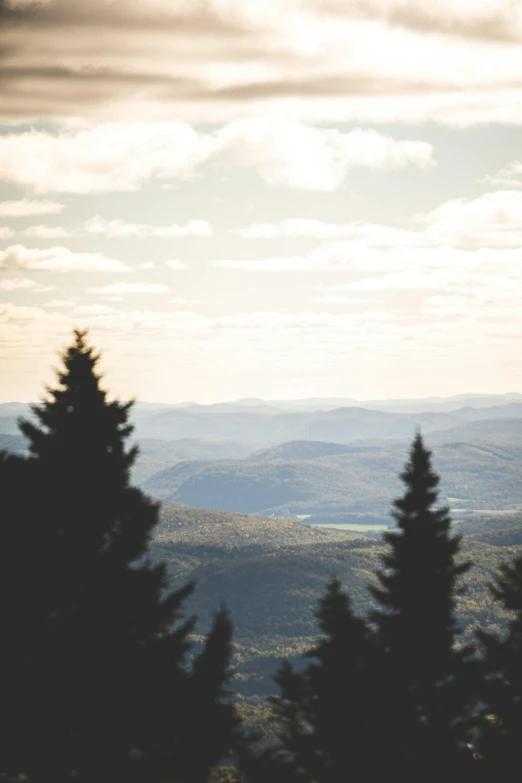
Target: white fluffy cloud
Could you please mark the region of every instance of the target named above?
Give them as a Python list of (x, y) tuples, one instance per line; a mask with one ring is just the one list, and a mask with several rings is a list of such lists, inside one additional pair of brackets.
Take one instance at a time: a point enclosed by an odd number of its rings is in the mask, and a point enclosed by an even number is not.
[(43, 250), (28, 248), (22, 245), (13, 245), (0, 252), (0, 269), (23, 269), (43, 271), (68, 272), (125, 272), (130, 271), (131, 267), (122, 261), (106, 257), (100, 253), (76, 253), (65, 247), (58, 246)]
[[(77, 193), (132, 191), (153, 177), (168, 179), (189, 178), (206, 162), (213, 160), (256, 170), (267, 184), (331, 192), (340, 187), (352, 168), (399, 169), (409, 166), (428, 168), (433, 165), (433, 147), (424, 141), (396, 140), (372, 130), (355, 130), (345, 133), (334, 129), (314, 128), (293, 120), (252, 118), (230, 123), (214, 133), (199, 133), (185, 123), (110, 123), (82, 129), (72, 128), (57, 134), (33, 131), (0, 135), (0, 178), (32, 189), (38, 193), (64, 192)], [(134, 231), (147, 231), (144, 226), (135, 226)], [(117, 223), (112, 230), (118, 231)]]
[(24, 290), (38, 288), (39, 284), (34, 281), (27, 278), (14, 278), (10, 279), (0, 279), (0, 291), (12, 292), (18, 290)]
[(424, 224), (426, 240), (436, 245), (449, 244), (462, 247), (496, 247), (501, 248), (518, 247), (522, 246), (522, 192), (511, 190), (487, 193), (472, 199), (454, 199), (444, 203), (434, 210), (417, 218), (419, 223)]
[[(522, 192), (514, 190), (498, 190), (471, 199), (459, 198), (445, 202), (431, 212), (415, 215), (411, 222), (411, 227), (406, 228), (354, 221), (343, 224), (328, 223), (315, 219), (292, 218), (275, 223), (255, 223), (233, 230), (236, 235), (246, 239), (311, 238), (320, 239), (345, 239), (360, 242), (370, 247), (390, 247), (394, 246), (429, 247), (451, 246), (464, 248), (475, 247), (497, 247), (501, 248), (518, 247), (522, 245)], [(519, 169), (522, 175), (522, 163)]]
[(501, 188), (522, 188), (522, 161), (514, 161), (508, 166), (500, 170), (495, 174), (485, 177), (485, 182)]
[(40, 225), (30, 226), (20, 232), (25, 236), (48, 239), (73, 237), (94, 236), (113, 238), (147, 238), (154, 237), (167, 239), (193, 237), (207, 237), (212, 235), (212, 228), (208, 222), (203, 220), (189, 220), (183, 225), (174, 224), (168, 225), (155, 225), (129, 222), (117, 219), (109, 220), (98, 215), (86, 221), (82, 227), (75, 226), (67, 227)]
[[(522, 191), (496, 191), (471, 199), (455, 199), (445, 202), (431, 212), (415, 215), (407, 228), (359, 222), (351, 222), (341, 225), (306, 219), (291, 219), (272, 224), (252, 224), (234, 231), (243, 238), (318, 238), (347, 237), (322, 244), (307, 253), (297, 256), (271, 256), (255, 259), (214, 259), (209, 264), (217, 268), (257, 272), (322, 271), (345, 271), (389, 272), (412, 271), (423, 273), (431, 269), (443, 268), (472, 271), (480, 268), (486, 271), (505, 270), (519, 277), (522, 259)], [(415, 278), (423, 289), (429, 284), (425, 279), (409, 277), (404, 288), (411, 288)], [(390, 277), (390, 287), (397, 287), (397, 280)]]
[(166, 285), (157, 283), (123, 282), (116, 282), (97, 287), (93, 287), (89, 289), (89, 293), (97, 294), (103, 296), (120, 296), (140, 294), (151, 295), (166, 294), (170, 293), (170, 288)]
[(402, 229), (385, 225), (354, 221), (343, 224), (328, 223), (316, 219), (304, 218), (291, 218), (275, 223), (255, 223), (233, 230), (233, 233), (245, 239), (275, 239), (284, 238), (299, 239), (303, 238), (324, 239), (339, 239), (362, 240), (373, 246), (380, 245), (386, 246), (420, 244), (422, 240), (422, 234), (408, 229)]
[(186, 263), (180, 260), (176, 259), (165, 260), (164, 265), (172, 270), (179, 271), (187, 269), (188, 267)]
[(41, 239), (61, 239), (75, 237), (79, 235), (77, 230), (73, 228), (67, 228), (58, 226), (39, 225), (29, 226), (20, 233), (24, 236)]
[(312, 272), (328, 271), (375, 272), (393, 270), (441, 267), (471, 269), (480, 263), (500, 258), (507, 263), (511, 263), (515, 260), (510, 250), (497, 251), (493, 257), (487, 250), (482, 251), (449, 247), (435, 247), (417, 242), (413, 238), (409, 245), (382, 245), (379, 232), (376, 243), (369, 235), (365, 240), (339, 241), (323, 244), (308, 253), (298, 256), (267, 257), (257, 259), (239, 260), (233, 259), (211, 260), (208, 265), (216, 268), (254, 272)]
[(264, 180), (270, 185), (325, 191), (333, 191), (339, 188), (352, 168), (382, 169), (400, 169), (411, 165), (423, 168), (434, 166), (432, 145), (421, 141), (397, 141), (373, 130), (358, 129), (348, 132), (341, 132), (335, 129), (312, 128), (292, 120), (248, 119), (231, 123), (220, 131), (217, 137), (219, 150), (233, 163), (256, 169)]
[(57, 134), (35, 131), (8, 134), (0, 137), (0, 178), (31, 188), (38, 193), (66, 192), (73, 193), (124, 191), (136, 190), (141, 183), (156, 175), (167, 177), (188, 177), (205, 155), (204, 145), (191, 127), (183, 123), (141, 123), (122, 124), (112, 123), (79, 129), (71, 129)]
[(74, 307), (73, 312), (74, 316), (85, 317), (113, 315), (116, 311), (114, 308), (106, 305), (96, 304), (90, 305), (81, 305)]
[(60, 203), (46, 200), (36, 200), (23, 199), (19, 200), (13, 200), (0, 202), (0, 217), (22, 217), (55, 214), (61, 213), (64, 209), (64, 205)]
[(96, 215), (85, 223), (85, 233), (106, 236), (110, 238), (119, 237), (143, 238), (147, 237), (170, 238), (195, 237), (206, 237), (212, 235), (212, 229), (209, 223), (203, 220), (189, 220), (183, 225), (172, 224), (172, 225), (159, 226), (144, 224), (130, 223), (120, 220), (108, 220)]

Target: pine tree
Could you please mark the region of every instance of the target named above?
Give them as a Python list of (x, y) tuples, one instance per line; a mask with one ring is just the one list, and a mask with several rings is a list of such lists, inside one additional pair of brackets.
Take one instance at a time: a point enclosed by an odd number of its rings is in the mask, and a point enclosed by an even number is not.
[[(364, 774), (370, 779), (377, 774), (386, 755), (384, 746), (386, 734), (382, 733), (383, 714), (379, 707), (379, 695), (382, 687), (379, 654), (366, 622), (354, 615), (349, 597), (341, 591), (341, 584), (333, 579), (320, 603), (317, 615), (322, 635), (317, 645), (305, 655), (313, 661), (302, 673), (295, 672), (288, 663), (284, 664), (277, 678), (281, 693), (275, 700), (275, 717), (281, 728), (281, 746), (274, 756), (284, 774), (280, 774), (281, 779), (311, 781), (323, 783), (344, 783), (351, 773)], [(379, 756), (374, 753), (381, 737)]]
[(522, 557), (518, 557), (510, 564), (503, 564), (497, 581), (490, 588), (493, 595), (514, 617), (509, 623), (507, 636), (502, 639), (493, 634), (478, 632), (484, 654), (482, 672), (484, 676), (481, 689), (482, 705), (482, 720), (479, 747), (487, 769), (500, 779), (522, 765)]
[(471, 567), (471, 563), (457, 563), (461, 537), (450, 535), (451, 520), (447, 508), (436, 508), (439, 478), (432, 468), (430, 451), (425, 448), (421, 435), (417, 433), (411, 448), (409, 458), (401, 477), (405, 485), (405, 494), (395, 501), (393, 515), (400, 530), (386, 533), (385, 539), (390, 548), (383, 558), (385, 570), (378, 573), (379, 586), (371, 588), (371, 592), (382, 608), (374, 612), (373, 619), (377, 627), (378, 640), (387, 657), (389, 673), (388, 701), (393, 701), (400, 706), (391, 730), (396, 734), (396, 743), (408, 764), (426, 766), (431, 762), (445, 769), (462, 758), (467, 761), (464, 711), (468, 695), (464, 677), (466, 650), (457, 651), (458, 630), (455, 617), (456, 597), (462, 589), (458, 587), (459, 578)]
[[(73, 774), (82, 781), (112, 781), (132, 776), (150, 782), (167, 773), (175, 780), (201, 781), (230, 744), (236, 722), (233, 708), (222, 700), (228, 675), (231, 627), (227, 615), (221, 611), (203, 649), (190, 669), (187, 660), (194, 620), (182, 621), (183, 604), (194, 586), (170, 593), (165, 566), (151, 564), (147, 549), (158, 518), (158, 506), (130, 485), (129, 472), (138, 450), (124, 446), (133, 428), (127, 422), (132, 403), (109, 401), (95, 369), (100, 359), (86, 341), (86, 333), (76, 330), (74, 342), (66, 349), (56, 388), (47, 388), (47, 400), (32, 409), (38, 422), (23, 421), (20, 426), (30, 443), (31, 458), (15, 466), (4, 459), (0, 477), (16, 474), (16, 490), (26, 483), (16, 522), (25, 526), (27, 540), (4, 550), (4, 560), (11, 558), (10, 573), (23, 569), (27, 583), (20, 611), (27, 612), (29, 637), (36, 644), (15, 671), (16, 686), (27, 701), (24, 716), (17, 715), (9, 736), (17, 753), (1, 748), (10, 772), (28, 772), (31, 781), (67, 781)], [(4, 515), (0, 536), (13, 544), (12, 522)], [(13, 658), (18, 645), (15, 636), (10, 646)], [(18, 743), (16, 731), (24, 731), (24, 738)], [(27, 574), (26, 561), (34, 569)]]
[(395, 501), (393, 514), (400, 530), (384, 535), (391, 549), (383, 558), (386, 570), (378, 574), (380, 585), (369, 589), (383, 608), (373, 613), (373, 626), (354, 615), (349, 598), (341, 592), (338, 581), (331, 582), (317, 614), (323, 637), (307, 655), (315, 661), (302, 673), (295, 672), (287, 663), (279, 673), (280, 696), (276, 700), (275, 717), (280, 727), (280, 745), (270, 759), (279, 763), (279, 780), (309, 783), (344, 783), (352, 773), (355, 779), (371, 781), (398, 774), (414, 780), (429, 774), (470, 773), (472, 761), (467, 745), (467, 703), (472, 699), (466, 676), (467, 650), (458, 651), (455, 606), (459, 579), (471, 565), (456, 562), (460, 538), (450, 536), (450, 518), (447, 508), (436, 508), (438, 477), (431, 468), (431, 455), (417, 434), (401, 477), (407, 487), (404, 496)]

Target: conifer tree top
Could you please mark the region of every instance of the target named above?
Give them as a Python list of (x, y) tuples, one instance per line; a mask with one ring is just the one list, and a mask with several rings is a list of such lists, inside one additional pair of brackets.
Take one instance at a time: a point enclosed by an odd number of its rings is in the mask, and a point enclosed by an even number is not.
[(46, 386), (47, 396), (40, 405), (34, 405), (32, 409), (40, 426), (24, 419), (20, 423), (20, 429), (29, 440), (31, 453), (36, 457), (49, 459), (54, 455), (75, 453), (81, 445), (83, 459), (104, 459), (111, 457), (120, 460), (120, 465), (126, 472), (136, 457), (136, 451), (132, 448), (127, 454), (124, 450), (124, 441), (134, 429), (128, 423), (128, 414), (133, 402), (121, 403), (117, 400), (107, 401), (107, 391), (100, 387), (101, 375), (95, 371), (100, 357), (87, 342), (87, 332), (76, 329), (72, 343), (61, 354), (63, 368), (56, 371), (58, 383), (56, 387)]
[(400, 476), (406, 487), (405, 495), (394, 500), (394, 509), (391, 514), (396, 520), (399, 528), (405, 530), (413, 523), (417, 524), (433, 520), (431, 509), (438, 497), (439, 475), (432, 469), (431, 460), (431, 451), (425, 447), (421, 433), (417, 432), (411, 446), (408, 460)]

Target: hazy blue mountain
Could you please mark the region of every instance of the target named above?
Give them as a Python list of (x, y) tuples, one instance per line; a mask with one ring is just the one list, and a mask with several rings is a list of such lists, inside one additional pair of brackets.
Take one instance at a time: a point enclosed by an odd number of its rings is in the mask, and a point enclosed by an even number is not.
[(283, 443), (270, 448), (257, 451), (250, 456), (250, 459), (258, 461), (291, 460), (305, 460), (345, 453), (354, 447), (348, 445), (318, 441), (310, 441), (302, 440)]
[(487, 419), (474, 421), (444, 430), (431, 432), (429, 438), (432, 445), (442, 442), (457, 441), (470, 443), (475, 442), (488, 443), (498, 445), (522, 445), (522, 418), (503, 418), (501, 419)]
[(424, 433), (455, 427), (468, 422), (478, 420), (522, 417), (522, 403), (509, 403), (505, 405), (483, 408), (467, 406), (451, 411), (433, 411), (413, 413), (400, 413), (357, 407), (347, 407), (321, 411), (290, 411), (280, 412), (252, 407), (241, 410), (217, 410), (212, 406), (191, 406), (187, 408), (167, 409), (136, 420), (136, 433), (138, 438), (158, 438), (163, 439), (202, 438), (206, 440), (233, 440), (251, 444), (253, 448), (267, 447), (290, 441), (311, 440), (338, 443), (349, 443), (361, 439), (375, 438), (380, 439), (411, 438), (416, 428), (421, 428)]
[(269, 446), (291, 440), (304, 440), (309, 439), (345, 443), (365, 437), (394, 438), (399, 437), (411, 437), (416, 427), (421, 426), (426, 431), (453, 426), (461, 422), (455, 413), (431, 413), (411, 415), (372, 411), (362, 408), (341, 408), (328, 411), (272, 413), (259, 413), (254, 410), (235, 412), (203, 412), (191, 409), (171, 410), (154, 414), (136, 422), (136, 434), (139, 439), (147, 437), (167, 439), (192, 438), (200, 437), (221, 440), (229, 439)]
[(133, 480), (141, 483), (154, 474), (181, 461), (192, 460), (209, 460), (247, 457), (252, 449), (246, 444), (233, 441), (209, 441), (202, 439), (189, 439), (171, 440), (149, 439), (145, 438), (139, 441), (139, 454), (132, 471)]
[[(264, 401), (256, 398), (200, 406), (189, 402), (174, 404), (138, 402), (133, 408), (132, 421), (136, 427), (136, 437), (140, 440), (148, 438), (163, 440), (197, 439), (225, 441), (239, 441), (250, 446), (254, 450), (296, 440), (310, 440), (340, 443), (349, 443), (359, 439), (409, 438), (418, 426), (426, 433), (458, 426), (464, 423), (488, 419), (522, 418), (522, 395), (513, 393), (508, 395), (462, 395), (452, 398), (428, 398), (421, 400), (385, 400), (362, 403), (345, 398)], [(0, 405), (0, 433), (13, 434), (17, 432), (17, 417), (30, 414), (29, 405), (20, 403), (5, 403)]]
[[(335, 524), (349, 523), (366, 525), (371, 517), (375, 523), (382, 523), (387, 516), (389, 500), (401, 490), (398, 476), (407, 454), (408, 440), (366, 444), (361, 443), (341, 447), (337, 444), (289, 443), (242, 460), (185, 461), (152, 475), (143, 484), (143, 488), (155, 496), (193, 507), (280, 516), (313, 516), (322, 524), (327, 523), (326, 516)], [(515, 510), (522, 507), (522, 445), (499, 445), (477, 442), (472, 443), (438, 442), (434, 456), (435, 467), (442, 475), (441, 500), (451, 506), (456, 517), (498, 509)]]

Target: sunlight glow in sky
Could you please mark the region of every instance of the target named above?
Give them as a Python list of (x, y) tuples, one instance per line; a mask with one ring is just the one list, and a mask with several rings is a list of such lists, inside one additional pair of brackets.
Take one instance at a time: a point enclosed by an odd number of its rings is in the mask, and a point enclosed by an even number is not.
[(1, 401), (37, 399), (74, 325), (89, 328), (93, 343), (103, 351), (108, 387), (118, 395), (152, 401), (211, 401), (243, 397), (347, 396), (360, 399), (522, 391), (522, 3), (515, 0), (237, 0), (0, 0), (0, 336)]

